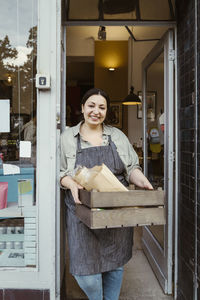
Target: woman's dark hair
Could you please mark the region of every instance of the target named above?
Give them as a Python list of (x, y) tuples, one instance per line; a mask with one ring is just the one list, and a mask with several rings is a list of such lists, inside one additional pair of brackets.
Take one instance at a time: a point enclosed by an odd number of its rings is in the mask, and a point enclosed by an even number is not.
[(109, 111), (110, 103), (110, 99), (107, 93), (104, 91), (100, 89), (96, 88), (91, 88), (93, 89), (88, 90), (84, 95), (81, 101), (81, 105), (84, 105), (86, 101), (87, 101), (90, 96), (95, 95), (100, 95), (105, 98), (105, 99), (107, 103), (107, 107)]

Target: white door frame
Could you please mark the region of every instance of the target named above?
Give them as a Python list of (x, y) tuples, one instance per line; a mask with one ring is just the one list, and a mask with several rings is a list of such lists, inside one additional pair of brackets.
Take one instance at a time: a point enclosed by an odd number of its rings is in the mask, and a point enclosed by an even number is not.
[(144, 174), (148, 175), (147, 162), (147, 149), (146, 134), (147, 130), (146, 111), (146, 99), (147, 75), (147, 71), (149, 67), (158, 57), (164, 50), (164, 108), (165, 114), (164, 153), (164, 182), (165, 200), (166, 224), (164, 227), (164, 250), (160, 245), (151, 232), (149, 228), (145, 226), (143, 229), (143, 235), (142, 240), (145, 253), (165, 293), (170, 295), (172, 292), (172, 280), (173, 258), (173, 176), (174, 154), (174, 138), (173, 136), (174, 130), (174, 61), (175, 57), (173, 35), (173, 30), (170, 29), (154, 47), (143, 61), (142, 66), (143, 86), (142, 90), (143, 94), (143, 131), (144, 165)]

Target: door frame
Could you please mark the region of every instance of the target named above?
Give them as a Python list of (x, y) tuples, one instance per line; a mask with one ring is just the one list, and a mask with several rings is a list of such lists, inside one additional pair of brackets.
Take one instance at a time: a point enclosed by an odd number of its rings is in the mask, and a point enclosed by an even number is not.
[[(176, 22), (172, 21), (163, 23), (158, 21), (154, 23), (154, 22), (149, 21), (144, 23), (145, 22), (139, 22), (131, 21), (127, 22), (126, 20), (118, 22), (113, 21), (109, 21), (103, 20), (105, 21), (81, 21), (83, 22), (77, 21), (73, 21), (62, 22), (63, 29), (64, 28), (72, 26), (101, 26), (99, 25), (106, 26), (126, 26), (130, 25), (139, 26), (152, 26), (154, 25), (162, 27), (163, 26), (168, 26), (170, 27), (169, 31), (173, 32), (173, 30), (176, 30)], [(172, 293), (172, 280), (170, 285), (169, 283), (169, 286), (164, 283), (164, 292), (170, 294)], [(65, 116), (62, 114), (64, 113), (61, 109), (61, 132), (64, 130), (65, 126)], [(162, 41), (161, 39), (155, 47), (159, 48), (158, 44), (161, 45)], [(145, 99), (144, 92), (144, 85), (142, 89), (143, 95), (143, 99)], [(162, 253), (161, 252), (158, 246), (158, 253)], [(172, 271), (171, 269), (170, 276), (172, 279)], [(65, 39), (65, 44), (66, 42), (65, 37), (63, 37), (63, 42)], [(172, 256), (170, 256), (171, 262), (172, 265)], [(143, 107), (143, 112), (145, 112), (145, 107)], [(172, 227), (171, 225), (170, 231), (171, 233), (172, 231)], [(171, 157), (171, 159), (174, 155), (174, 151)], [(172, 214), (171, 216), (171, 223), (172, 225)], [(170, 249), (172, 248), (172, 244), (171, 243)], [(65, 105), (62, 100), (63, 106)], [(144, 124), (142, 128), (145, 128)], [(63, 79), (62, 83), (62, 85), (64, 81)], [(174, 288), (176, 291), (176, 286)], [(63, 89), (64, 90), (62, 86), (61, 89)], [(145, 103), (145, 101), (142, 102)], [(64, 72), (66, 71), (65, 69)], [(62, 108), (62, 103), (61, 106)], [(146, 137), (146, 132), (145, 135)], [(144, 142), (144, 137), (143, 140)]]
[(146, 100), (147, 78), (147, 69), (158, 57), (164, 50), (164, 99), (165, 123), (164, 142), (165, 146), (164, 151), (164, 181), (165, 201), (166, 221), (166, 225), (164, 225), (164, 234), (165, 238), (164, 243), (164, 250), (160, 245), (147, 226), (143, 227), (143, 233), (142, 242), (144, 251), (163, 289), (164, 293), (168, 294), (172, 294), (172, 284), (173, 262), (173, 196), (174, 198), (173, 183), (174, 157), (174, 62), (175, 58), (174, 41), (174, 33), (172, 29), (169, 29), (164, 35), (160, 41), (156, 44), (143, 61), (142, 66), (142, 81), (143, 85), (142, 89), (143, 105), (143, 140), (144, 162), (144, 173), (147, 177), (148, 172), (147, 159), (147, 143), (146, 139), (147, 125)]

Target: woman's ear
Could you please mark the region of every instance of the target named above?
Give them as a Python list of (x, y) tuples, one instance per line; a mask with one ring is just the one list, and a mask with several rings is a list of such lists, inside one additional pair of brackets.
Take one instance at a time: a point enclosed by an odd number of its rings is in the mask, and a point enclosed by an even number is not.
[(81, 107), (81, 111), (83, 114), (84, 110), (84, 107), (82, 103)]

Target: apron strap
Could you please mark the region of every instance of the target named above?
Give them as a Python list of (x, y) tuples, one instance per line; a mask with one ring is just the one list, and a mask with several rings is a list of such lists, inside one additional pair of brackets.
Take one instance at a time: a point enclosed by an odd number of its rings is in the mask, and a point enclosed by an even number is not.
[(108, 135), (108, 141), (110, 145), (112, 141), (111, 136), (112, 135)]
[(80, 135), (78, 132), (77, 139), (77, 152), (80, 153), (81, 151), (81, 146)]

